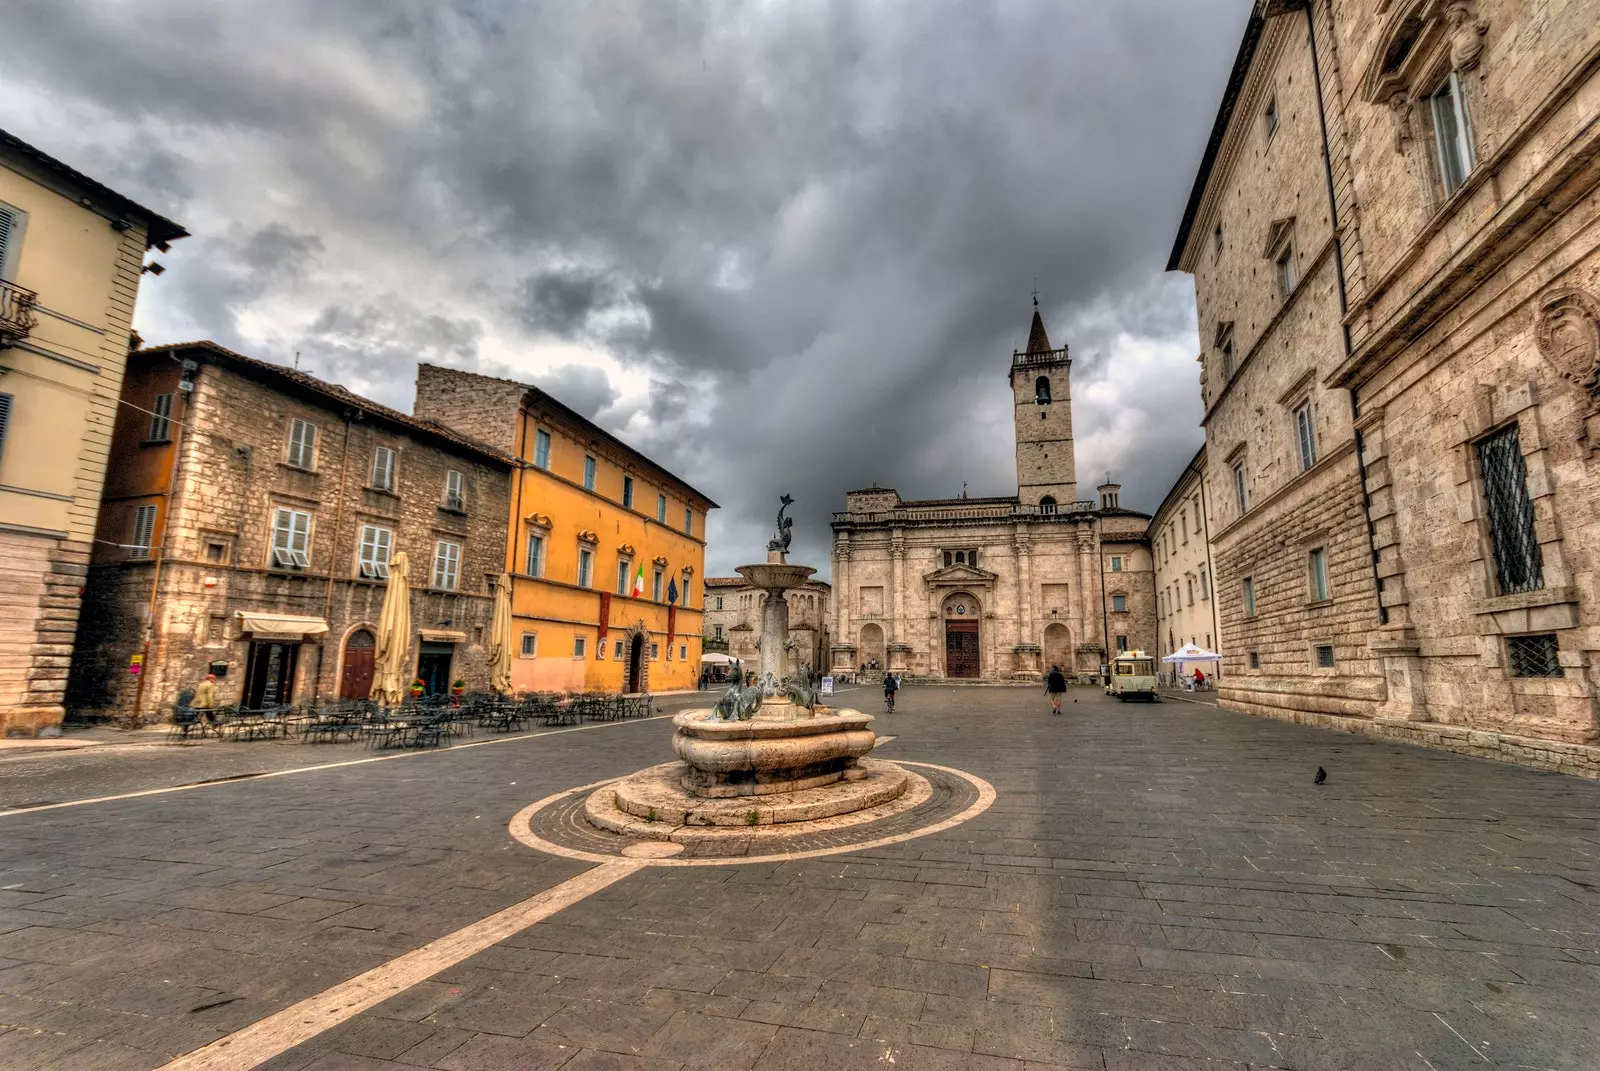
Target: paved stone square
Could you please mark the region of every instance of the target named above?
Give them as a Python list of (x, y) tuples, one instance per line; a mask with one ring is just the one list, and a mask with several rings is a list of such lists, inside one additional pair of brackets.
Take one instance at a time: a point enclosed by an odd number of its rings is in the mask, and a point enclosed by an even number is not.
[[(878, 731), (895, 736), (880, 757), (953, 766), (994, 785), (995, 804), (963, 825), (883, 848), (773, 863), (643, 868), (262, 1064), (273, 1069), (748, 1068), (1044, 1069), (1595, 1068), (1600, 1062), (1600, 784), (1177, 702), (1123, 706), (1080, 688), (1055, 718), (1040, 691), (997, 687), (909, 688)], [(664, 719), (610, 725), (0, 817), (0, 1068), (152, 1069), (590, 870), (593, 863), (535, 853), (508, 834), (510, 819), (535, 799), (664, 761), (672, 726)], [(0, 787), (25, 768), (33, 802), (138, 791), (205, 777), (199, 750), (171, 749), (125, 775), (82, 775), (87, 753), (0, 761)], [(306, 765), (376, 757), (373, 752), (276, 749)], [(860, 689), (840, 700), (881, 714), (877, 694)]]

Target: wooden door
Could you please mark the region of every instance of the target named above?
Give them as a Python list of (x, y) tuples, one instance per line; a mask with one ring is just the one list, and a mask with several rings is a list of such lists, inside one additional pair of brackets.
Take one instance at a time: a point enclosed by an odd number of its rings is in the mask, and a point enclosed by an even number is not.
[(375, 636), (369, 631), (362, 629), (351, 634), (346, 645), (339, 695), (345, 699), (366, 699), (370, 696), (374, 672)]
[(946, 675), (950, 677), (975, 678), (980, 675), (979, 656), (979, 628), (977, 622), (947, 621), (946, 626)]

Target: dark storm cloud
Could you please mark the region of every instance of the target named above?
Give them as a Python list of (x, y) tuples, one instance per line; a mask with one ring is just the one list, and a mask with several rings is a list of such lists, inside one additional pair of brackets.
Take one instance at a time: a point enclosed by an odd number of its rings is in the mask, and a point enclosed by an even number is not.
[[(827, 518), (848, 488), (881, 481), (910, 498), (1014, 491), (1007, 359), (1025, 340), (1035, 281), (1052, 341), (1071, 346), (1080, 485), (1088, 491), (1109, 466), (1125, 485), (1123, 502), (1152, 510), (1199, 441), (1193, 306), (1187, 286), (1160, 273), (1248, 5), (1245, 0), (850, 3), (379, 3), (197, 6), (175, 0), (112, 7), (83, 0), (24, 0), (10, 22), (41, 45), (14, 56), (7, 74), (28, 89), (21, 104), (0, 100), (0, 123), (87, 167), (143, 145), (125, 181), (203, 236), (174, 249), (168, 276), (141, 295), (141, 324), (184, 324), (277, 360), (303, 348), (326, 374), (400, 405), (419, 357), (540, 382), (720, 500), (709, 566), (716, 573), (760, 553), (779, 491), (798, 497), (797, 557), (827, 568)], [(555, 341), (604, 350), (612, 377), (539, 347)], [(67, 134), (55, 129), (39, 100), (82, 117)], [(273, 250), (275, 228), (322, 243)]]

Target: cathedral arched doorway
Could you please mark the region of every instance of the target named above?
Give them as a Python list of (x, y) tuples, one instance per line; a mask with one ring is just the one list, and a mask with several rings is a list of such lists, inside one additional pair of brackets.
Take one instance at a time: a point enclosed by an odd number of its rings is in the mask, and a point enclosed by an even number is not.
[(974, 678), (981, 676), (980, 633), (981, 608), (976, 598), (965, 592), (957, 592), (944, 599), (942, 615), (945, 640), (945, 672), (947, 677)]
[(1059, 622), (1053, 622), (1045, 627), (1043, 638), (1043, 668), (1046, 673), (1053, 666), (1060, 667), (1063, 672), (1070, 674), (1073, 670), (1072, 646), (1070, 630), (1066, 624)]
[(862, 626), (860, 635), (859, 658), (862, 665), (883, 669), (886, 665), (886, 653), (883, 629), (877, 624), (869, 623)]

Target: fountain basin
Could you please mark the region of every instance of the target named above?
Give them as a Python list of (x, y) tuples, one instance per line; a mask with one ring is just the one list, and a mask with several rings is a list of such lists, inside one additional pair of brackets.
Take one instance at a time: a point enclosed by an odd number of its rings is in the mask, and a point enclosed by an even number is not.
[(874, 809), (893, 804), (921, 781), (893, 763), (863, 758), (859, 768), (860, 777), (840, 784), (756, 797), (709, 799), (687, 794), (679, 782), (680, 764), (672, 763), (654, 767), (596, 790), (585, 803), (587, 821), (602, 829), (650, 839), (683, 839), (682, 831), (778, 826), (832, 820), (860, 813), (869, 818)]
[(769, 563), (738, 566), (735, 570), (755, 587), (770, 591), (788, 590), (802, 586), (817, 571), (812, 567), (769, 562)]
[(788, 718), (759, 717), (748, 721), (720, 721), (708, 710), (691, 710), (674, 717), (673, 752), (686, 764), (681, 775), (681, 786), (693, 796), (708, 798), (769, 795), (810, 789), (857, 777), (856, 760), (870, 753), (877, 739), (869, 727), (875, 718), (857, 711), (845, 710)]

